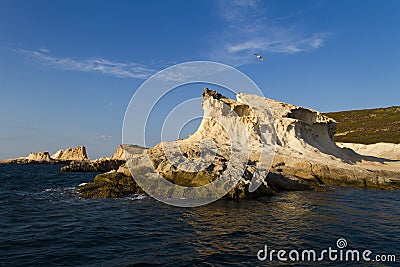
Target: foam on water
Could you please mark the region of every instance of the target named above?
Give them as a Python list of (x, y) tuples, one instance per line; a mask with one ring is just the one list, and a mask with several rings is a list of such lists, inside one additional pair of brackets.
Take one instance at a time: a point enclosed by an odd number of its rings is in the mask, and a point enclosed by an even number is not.
[(124, 199), (131, 200), (141, 200), (147, 198), (147, 196), (143, 194), (134, 194), (134, 195), (127, 197)]

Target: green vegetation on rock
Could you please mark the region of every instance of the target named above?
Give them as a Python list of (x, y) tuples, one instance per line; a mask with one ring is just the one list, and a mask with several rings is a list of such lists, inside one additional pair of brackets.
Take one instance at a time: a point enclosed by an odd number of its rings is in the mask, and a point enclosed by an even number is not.
[(337, 121), (337, 127), (336, 134), (334, 138), (336, 142), (355, 143), (369, 144), (381, 142), (392, 143), (400, 143), (400, 106), (394, 106), (394, 107), (346, 111), (326, 113), (326, 115)]

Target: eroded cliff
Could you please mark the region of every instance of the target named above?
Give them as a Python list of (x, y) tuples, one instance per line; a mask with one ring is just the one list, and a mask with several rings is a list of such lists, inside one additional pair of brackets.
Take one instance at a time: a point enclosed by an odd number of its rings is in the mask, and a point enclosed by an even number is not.
[[(226, 98), (214, 91), (205, 89), (203, 96), (204, 115), (199, 129), (187, 139), (161, 143), (141, 153), (130, 153), (129, 146), (125, 149), (127, 164), (118, 171), (109, 174), (110, 177), (129, 176), (128, 166), (133, 175), (154, 181), (155, 192), (171, 197), (193, 197), (192, 192), (183, 190), (163, 192), (163, 182), (160, 176), (175, 184), (190, 187), (196, 187), (212, 183), (230, 167), (231, 175), (236, 175), (240, 166), (230, 166), (232, 158), (243, 157), (246, 161), (245, 170), (238, 179), (236, 186), (226, 194), (224, 198), (249, 198), (267, 194), (269, 195), (281, 190), (320, 190), (329, 185), (335, 185), (367, 188), (400, 189), (400, 166), (399, 161), (357, 154), (351, 149), (338, 147), (333, 140), (336, 127), (335, 121), (317, 111), (253, 95), (239, 93), (236, 100)], [(111, 179), (105, 174), (96, 178), (95, 182), (81, 187), (82, 197), (112, 197), (137, 192), (138, 187), (133, 179)], [(205, 168), (195, 170), (190, 163), (201, 157), (203, 153), (208, 153), (210, 160)], [(236, 154), (232, 147), (232, 138), (239, 139), (239, 145), (247, 144), (249, 148), (247, 156), (245, 151)], [(255, 172), (265, 173), (258, 189), (253, 193), (250, 189)], [(262, 155), (260, 147), (270, 152), (273, 146), (276, 155)], [(265, 140), (265, 132), (269, 138), (276, 132), (275, 139)], [(212, 145), (208, 147), (204, 143), (207, 139), (212, 141)], [(270, 112), (263, 108), (266, 102), (269, 106)], [(123, 192), (117, 190), (118, 186), (123, 187)], [(272, 120), (273, 126), (267, 123)]]

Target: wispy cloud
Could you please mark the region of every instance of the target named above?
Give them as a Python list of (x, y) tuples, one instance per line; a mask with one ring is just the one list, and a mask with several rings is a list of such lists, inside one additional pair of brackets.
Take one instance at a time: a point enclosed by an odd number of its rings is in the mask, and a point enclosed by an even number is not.
[(49, 53), (50, 51), (48, 48), (44, 47), (43, 47), (39, 49), (40, 52), (45, 53)]
[[(269, 2), (256, 0), (220, 0), (218, 9), (219, 15), (225, 24), (223, 28), (210, 37), (212, 44), (202, 52), (203, 59), (221, 62), (236, 66), (258, 61), (252, 54), (255, 52), (260, 53), (265, 57), (272, 53), (287, 54), (294, 54), (319, 49), (325, 45), (327, 37), (331, 34), (324, 32), (304, 32), (304, 28), (296, 24), (295, 20), (316, 7), (312, 5), (278, 17), (273, 16), (266, 5)], [(46, 47), (42, 47), (36, 50), (18, 49), (16, 50), (44, 65), (63, 70), (87, 72), (94, 72), (124, 78), (146, 79), (163, 68), (177, 62), (167, 62), (162, 60), (150, 61), (145, 64), (107, 60), (101, 57), (81, 58), (69, 56), (58, 56), (52, 51)], [(173, 72), (158, 76), (162, 79), (178, 81), (183, 80), (182, 74)], [(184, 59), (190, 61), (193, 57)]]
[(101, 58), (91, 58), (83, 59), (68, 57), (59, 57), (49, 54), (50, 50), (46, 48), (42, 48), (38, 50), (34, 50), (18, 49), (17, 51), (41, 62), (41, 63), (58, 69), (74, 71), (95, 72), (122, 78), (129, 78), (146, 79), (157, 71), (156, 70), (141, 64), (129, 62), (124, 62), (112, 61)]
[(102, 141), (108, 141), (112, 139), (112, 136), (103, 134), (104, 135), (96, 136), (96, 138), (97, 140)]
[(180, 64), (173, 67), (165, 69), (153, 76), (153, 78), (169, 82), (181, 82), (183, 83), (197, 81), (201, 81), (211, 76), (221, 72), (226, 71), (226, 67), (219, 64), (214, 64), (213, 62), (193, 61), (192, 62)]
[(262, 5), (266, 3), (255, 0), (240, 0), (228, 1), (222, 0), (220, 3), (219, 14), (227, 25), (226, 30), (218, 34), (214, 47), (209, 56), (212, 60), (217, 60), (236, 65), (246, 64), (255, 59), (250, 56), (254, 52), (258, 52), (292, 54), (313, 50), (323, 47), (325, 40), (329, 34), (320, 32), (310, 33), (305, 33), (297, 29), (295, 23), (287, 23), (287, 20), (293, 20), (297, 17), (313, 9), (313, 7), (308, 7), (294, 12), (284, 17), (274, 17), (268, 14), (268, 9)]

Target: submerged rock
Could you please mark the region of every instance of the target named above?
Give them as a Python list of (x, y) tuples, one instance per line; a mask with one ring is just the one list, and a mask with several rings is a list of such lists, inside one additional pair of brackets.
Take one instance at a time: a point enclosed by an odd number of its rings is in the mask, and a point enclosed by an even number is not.
[[(197, 131), (187, 139), (161, 143), (151, 148), (138, 152), (125, 147), (127, 164), (120, 167), (117, 171), (98, 175), (94, 181), (80, 188), (83, 197), (117, 197), (142, 191), (131, 178), (130, 172), (136, 177), (152, 182), (155, 191), (166, 197), (176, 198), (193, 197), (191, 190), (178, 189), (166, 191), (160, 176), (175, 184), (190, 187), (197, 187), (211, 183), (225, 173), (234, 155), (247, 162), (245, 170), (238, 179), (236, 186), (227, 193), (224, 198), (229, 199), (254, 198), (264, 195), (272, 195), (279, 191), (288, 190), (322, 190), (327, 185), (334, 185), (350, 187), (387, 189), (400, 189), (400, 162), (384, 158), (357, 154), (352, 149), (338, 147), (333, 139), (335, 134), (336, 124), (334, 120), (317, 111), (253, 95), (239, 93), (236, 100), (229, 99), (214, 91), (205, 89), (203, 95), (204, 117)], [(275, 156), (263, 162), (259, 147), (270, 149), (274, 142), (267, 140), (266, 144), (262, 142), (263, 134), (276, 132)], [(231, 138), (242, 138), (243, 129), (246, 130), (248, 144), (250, 148), (249, 154), (245, 155), (245, 150), (238, 152), (232, 149)], [(209, 153), (211, 164), (200, 170), (191, 170), (188, 161), (198, 159), (202, 153)], [(264, 174), (257, 190), (251, 193), (252, 178), (257, 170)], [(202, 148), (204, 140), (212, 140), (215, 149)], [(269, 106), (273, 117), (272, 127), (268, 124), (271, 114), (264, 109), (265, 103)], [(235, 176), (240, 166), (231, 167)], [(211, 195), (214, 193), (209, 191), (203, 195)], [(226, 123), (224, 128), (218, 121)], [(185, 158), (179, 157), (182, 152)]]

